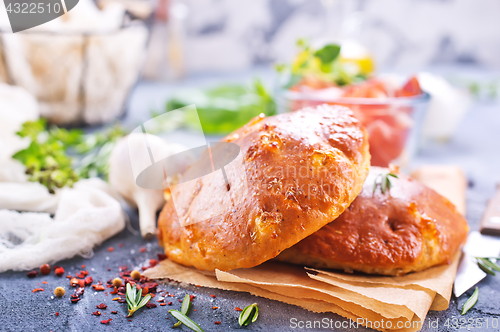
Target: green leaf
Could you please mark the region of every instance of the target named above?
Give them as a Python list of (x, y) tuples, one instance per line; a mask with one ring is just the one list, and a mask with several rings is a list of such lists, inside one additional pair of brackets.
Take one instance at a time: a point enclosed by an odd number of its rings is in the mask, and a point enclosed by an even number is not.
[(483, 261), (477, 260), (477, 263), (480, 269), (484, 271), (486, 273), (494, 276), (496, 275), (494, 271), (489, 268), (491, 267), (489, 267), (482, 262)]
[(199, 332), (204, 332), (202, 328), (188, 317), (182, 313), (177, 310), (173, 309), (172, 309), (168, 311), (170, 314), (176, 318), (186, 326), (194, 331)]
[(191, 307), (191, 302), (189, 294), (186, 294), (183, 300), (182, 306), (181, 307), (181, 311), (183, 314), (188, 315)]
[(255, 313), (253, 319), (252, 317), (252, 322), (255, 322), (257, 320), (258, 316), (258, 308), (256, 304), (255, 306)]
[(140, 302), (142, 294), (142, 289), (140, 289), (137, 291), (136, 285), (134, 285), (134, 289), (138, 292), (136, 292), (135, 303), (138, 304)]
[(143, 297), (143, 298), (139, 303), (137, 306), (137, 309), (139, 309), (146, 305), (150, 300), (152, 295), (148, 294), (147, 295)]
[(385, 178), (386, 182), (386, 186), (389, 191), (392, 187), (392, 184), (389, 178), (390, 177), (387, 177)]
[(151, 298), (151, 294), (148, 294), (141, 299), (142, 293), (142, 289), (137, 290), (137, 286), (135, 285), (132, 287), (129, 282), (128, 284), (127, 282), (126, 289), (126, 299), (128, 306), (128, 311), (129, 313), (127, 317), (131, 316), (138, 310), (148, 303)]
[(324, 64), (328, 64), (332, 62), (336, 59), (340, 53), (341, 48), (340, 45), (334, 44), (330, 44), (326, 45), (322, 48), (316, 51), (314, 54), (317, 58), (319, 58), (323, 65)]
[(126, 300), (129, 307), (128, 309), (129, 311), (135, 306), (134, 303), (130, 302), (129, 298), (127, 297), (126, 296)]
[(126, 287), (126, 297), (134, 306), (135, 302), (135, 294), (129, 282), (128, 284), (127, 282)]
[(461, 315), (465, 315), (476, 303), (478, 301), (478, 297), (479, 293), (478, 287), (476, 287), (475, 290), (469, 299), (464, 303), (461, 313)]
[(482, 257), (475, 257), (479, 260), (486, 266), (493, 270), (500, 272), (500, 266), (499, 266), (491, 261), (490, 259)]
[[(380, 187), (382, 194), (384, 194), (393, 187), (392, 183), (389, 177), (399, 178), (396, 174), (390, 173), (388, 173), (384, 175), (382, 174), (378, 174), (375, 178), (373, 186), (373, 190), (372, 194), (375, 194), (378, 185), (380, 185)], [(380, 181), (379, 183), (379, 179), (380, 177)]]
[(386, 194), (385, 193), (387, 189), (387, 177), (383, 177), (381, 183), (381, 190), (382, 194)]
[[(191, 300), (189, 294), (186, 294), (183, 300), (181, 307), (181, 313), (185, 315), (188, 315), (191, 307)], [(179, 321), (173, 325), (175, 326), (173, 327), (177, 327), (181, 325), (181, 321)]]
[(256, 309), (256, 313), (258, 316), (258, 312), (257, 303), (254, 303), (250, 305), (245, 307), (241, 313), (238, 319), (238, 322), (240, 326), (244, 326), (243, 325), (247, 326), (250, 322), (251, 321), (255, 321), (256, 319), (255, 317), (255, 320), (250, 317), (252, 317), (251, 315), (253, 311), (254, 307)]
[(29, 137), (33, 140), (36, 140), (37, 136), (42, 132), (46, 130), (47, 123), (45, 119), (42, 119), (44, 118), (34, 121), (28, 121), (24, 123), (23, 124), (21, 128), (16, 134), (21, 137)]

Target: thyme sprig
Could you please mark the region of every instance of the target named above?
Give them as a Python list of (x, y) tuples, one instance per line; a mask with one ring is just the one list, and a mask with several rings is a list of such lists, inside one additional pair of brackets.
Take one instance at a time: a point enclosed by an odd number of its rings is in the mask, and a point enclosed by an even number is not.
[(57, 188), (61, 188), (65, 186), (72, 187), (73, 184), (78, 181), (79, 176), (73, 167), (74, 159), (67, 155), (66, 150), (76, 145), (80, 142), (83, 132), (76, 129), (68, 130), (54, 126), (47, 128), (47, 122), (43, 119), (35, 121), (28, 121), (23, 124), (17, 135), (30, 141), (29, 146), (15, 153), (12, 158), (17, 160), (26, 166), (26, 172), (29, 181), (38, 182), (46, 186), (49, 192), (53, 194)]
[(241, 313), (238, 320), (240, 326), (247, 326), (251, 323), (249, 322), (254, 322), (257, 320), (258, 316), (258, 310), (257, 303), (254, 303), (250, 305), (245, 307)]
[(29, 181), (38, 182), (47, 187), (49, 193), (54, 194), (57, 188), (72, 187), (74, 183), (83, 178), (100, 177), (106, 180), (109, 170), (109, 165), (108, 161), (111, 151), (118, 140), (126, 134), (125, 129), (117, 125), (109, 129), (85, 135), (81, 129), (70, 129), (60, 128), (54, 125), (48, 125), (46, 119), (40, 119), (35, 121), (26, 121), (16, 134), (31, 143), (26, 148), (16, 152), (12, 157), (26, 166), (26, 172)]
[(128, 306), (128, 311), (129, 313), (127, 317), (128, 317), (132, 316), (135, 312), (147, 304), (151, 298), (150, 294), (145, 295), (142, 299), (142, 289), (137, 290), (137, 286), (135, 285), (132, 287), (129, 282), (128, 284), (127, 282), (126, 289), (126, 299)]
[(375, 179), (374, 181), (373, 190), (373, 194), (375, 193), (378, 186), (380, 186), (380, 187), (382, 194), (385, 194), (388, 189), (390, 191), (391, 187), (392, 189), (392, 184), (390, 178), (391, 177), (397, 178), (399, 177), (395, 174), (391, 172), (384, 174), (378, 174)]

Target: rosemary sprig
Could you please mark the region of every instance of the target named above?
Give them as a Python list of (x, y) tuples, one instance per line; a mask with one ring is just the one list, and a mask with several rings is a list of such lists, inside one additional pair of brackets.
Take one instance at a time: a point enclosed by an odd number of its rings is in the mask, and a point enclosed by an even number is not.
[[(186, 294), (183, 300), (181, 308), (181, 313), (186, 316), (188, 315), (191, 308), (191, 300), (189, 294)], [(174, 324), (174, 327), (176, 327), (180, 326), (182, 322), (179, 320), (178, 322)]]
[[(493, 259), (498, 260), (500, 257), (475, 257), (479, 268), (486, 273), (492, 275), (496, 275), (495, 271), (500, 272), (500, 266), (490, 260)], [(465, 315), (469, 309), (470, 309), (477, 303), (479, 291), (477, 286), (474, 292), (470, 298), (464, 303), (462, 310), (461, 315)]]
[[(373, 190), (373, 195), (380, 184), (380, 186), (382, 194), (385, 194), (388, 189), (390, 191), (391, 187), (392, 189), (392, 184), (390, 178), (388, 177), (392, 177), (397, 178), (399, 177), (395, 174), (391, 172), (388, 173), (384, 175), (380, 174), (377, 175), (374, 181)], [(380, 177), (380, 182), (379, 180)]]
[[(238, 320), (240, 326), (247, 326), (251, 323), (249, 322), (254, 322), (257, 320), (258, 316), (258, 310), (257, 303), (254, 303), (250, 305), (245, 307), (241, 313)], [(252, 316), (252, 314), (255, 308), (255, 312)]]
[(192, 320), (184, 314), (174, 309), (172, 309), (168, 311), (171, 315), (178, 319), (183, 324), (192, 330), (196, 332), (204, 332), (202, 328)]
[(500, 266), (491, 261), (491, 259), (487, 257), (476, 257), (477, 263), (479, 267), (482, 270), (486, 273), (491, 275), (495, 275), (495, 271), (500, 272)]
[(142, 289), (137, 290), (136, 284), (132, 287), (129, 282), (128, 284), (127, 282), (126, 289), (126, 299), (128, 306), (128, 311), (129, 313), (127, 317), (128, 317), (132, 316), (135, 312), (148, 303), (151, 298), (151, 294), (148, 294), (142, 298)]
[(479, 291), (477, 286), (475, 289), (475, 290), (470, 298), (464, 303), (461, 313), (461, 315), (465, 315), (476, 303), (478, 299)]

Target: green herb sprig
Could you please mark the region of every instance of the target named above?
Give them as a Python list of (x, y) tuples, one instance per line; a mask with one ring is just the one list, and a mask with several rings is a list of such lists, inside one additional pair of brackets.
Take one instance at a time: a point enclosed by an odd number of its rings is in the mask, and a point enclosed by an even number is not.
[(108, 161), (112, 150), (119, 139), (127, 134), (123, 127), (116, 125), (106, 130), (87, 135), (74, 147), (75, 152), (84, 157), (82, 157), (77, 164), (76, 170), (81, 178), (101, 177), (106, 181), (109, 173), (109, 165)]
[(127, 282), (126, 289), (126, 299), (128, 306), (128, 316), (126, 317), (131, 317), (135, 312), (147, 304), (151, 298), (151, 294), (148, 294), (142, 298), (142, 289), (137, 290), (136, 284), (132, 287), (129, 282), (128, 284)]
[(173, 309), (172, 309), (168, 311), (171, 315), (178, 319), (183, 324), (192, 330), (198, 332), (204, 332), (202, 328), (192, 320), (181, 312), (177, 310)]
[(282, 87), (287, 90), (300, 82), (305, 77), (314, 77), (325, 82), (331, 82), (338, 86), (344, 86), (366, 80), (367, 76), (360, 71), (355, 69), (351, 64), (347, 64), (340, 61), (341, 45), (332, 43), (327, 44), (320, 48), (316, 49), (311, 46), (305, 39), (298, 39), (297, 46), (300, 51), (291, 65), (279, 64), (274, 67), (279, 74), (286, 74), (282, 77), (287, 78)]
[(373, 190), (373, 194), (375, 194), (377, 188), (379, 185), (382, 193), (383, 194), (384, 194), (393, 187), (390, 178), (390, 177), (397, 178), (399, 177), (395, 174), (390, 172), (386, 174), (378, 174), (375, 179), (374, 181)]
[(494, 271), (500, 272), (500, 266), (491, 261), (491, 258), (487, 257), (475, 257), (477, 261), (478, 267), (486, 273), (494, 276), (495, 272)]
[(45, 119), (40, 119), (36, 121), (26, 121), (16, 135), (31, 140), (28, 147), (15, 153), (12, 158), (18, 160), (26, 166), (26, 172), (29, 181), (38, 182), (47, 187), (49, 192), (55, 194), (55, 188), (70, 187), (81, 178), (100, 177), (106, 180), (109, 172), (109, 166), (108, 162), (109, 156), (117, 140), (126, 134), (125, 130), (121, 127), (115, 126), (107, 130), (85, 135), (80, 129), (73, 129), (69, 130), (55, 126), (48, 126)]
[[(189, 294), (186, 294), (183, 300), (181, 308), (181, 313), (186, 316), (188, 315), (192, 305), (191, 304), (191, 300)], [(178, 322), (174, 324), (174, 327), (176, 327), (180, 326), (182, 322), (179, 320)]]
[(470, 298), (464, 303), (461, 313), (461, 315), (465, 315), (476, 303), (478, 299), (479, 295), (479, 291), (477, 286), (475, 289), (475, 290)]
[(47, 187), (49, 192), (53, 194), (56, 188), (61, 188), (65, 186), (71, 187), (79, 178), (73, 167), (75, 163), (74, 159), (67, 155), (66, 150), (77, 145), (81, 140), (83, 132), (75, 129), (69, 130), (53, 126), (48, 130), (46, 120), (42, 119), (35, 121), (31, 121), (25, 122), (17, 133), (18, 136), (32, 140), (28, 147), (15, 153), (12, 158), (18, 160), (26, 166), (26, 172), (29, 181), (38, 182)]
[[(477, 261), (478, 267), (487, 274), (495, 276), (496, 275), (495, 271), (500, 272), (500, 266), (492, 261), (492, 259), (499, 260), (500, 257), (475, 257)], [(465, 315), (469, 309), (470, 309), (476, 304), (479, 294), (479, 290), (477, 286), (474, 292), (469, 299), (465, 302), (460, 315)]]
[(189, 313), (192, 306), (191, 298), (187, 293), (184, 298), (182, 303), (180, 312), (174, 309), (169, 310), (169, 313), (173, 315), (179, 321), (175, 323), (173, 327), (177, 327), (183, 324), (188, 327), (194, 331), (199, 332), (203, 332), (203, 329), (186, 315), (190, 314)]
[(258, 310), (257, 303), (254, 303), (250, 305), (245, 307), (241, 313), (239, 317), (238, 322), (240, 326), (247, 326), (251, 323), (249, 322), (254, 322), (257, 320), (258, 316)]

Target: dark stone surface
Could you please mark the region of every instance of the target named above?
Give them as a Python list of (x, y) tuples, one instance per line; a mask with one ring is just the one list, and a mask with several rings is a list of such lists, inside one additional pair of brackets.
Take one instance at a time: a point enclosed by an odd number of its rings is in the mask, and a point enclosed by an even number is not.
[[(0, 331), (112, 331), (158, 331), (173, 330), (173, 319), (168, 313), (169, 308), (181, 308), (178, 299), (182, 299), (186, 293), (195, 294), (193, 311), (189, 316), (207, 331), (226, 331), (236, 329), (255, 331), (284, 331), (307, 330), (290, 327), (290, 319), (295, 318), (299, 321), (330, 320), (334, 327), (306, 329), (310, 331), (332, 330), (339, 331), (373, 331), (362, 327), (335, 328), (335, 323), (348, 322), (346, 318), (333, 314), (316, 314), (294, 306), (241, 293), (193, 287), (182, 288), (175, 284), (163, 285), (158, 288), (175, 294), (172, 306), (161, 306), (151, 309), (144, 309), (137, 313), (128, 321), (126, 314), (126, 305), (111, 300), (113, 296), (87, 288), (82, 300), (75, 304), (70, 304), (69, 295), (73, 292), (66, 277), (56, 277), (53, 272), (48, 276), (39, 276), (33, 279), (26, 278), (26, 272), (7, 272), (0, 274)], [(498, 104), (477, 104), (467, 115), (454, 138), (446, 144), (427, 146), (415, 160), (415, 164), (458, 164), (463, 167), (472, 185), (468, 191), (467, 216), (472, 230), (476, 231), (487, 200), (493, 194), (495, 185), (500, 179), (500, 110)], [(71, 275), (80, 270), (83, 263), (95, 281), (106, 281), (119, 275), (118, 266), (139, 267), (162, 251), (155, 241), (146, 242), (127, 229), (96, 248), (92, 259), (75, 258), (58, 263)], [(472, 331), (500, 331), (498, 317), (500, 313), (499, 291), (500, 287), (500, 277), (487, 276), (479, 285), (480, 292), (478, 304), (463, 318), (459, 310), (472, 291), (457, 299), (453, 295), (448, 310), (440, 312), (430, 312), (421, 331), (456, 331), (461, 318), (468, 319), (472, 326), (462, 325)], [(164, 100), (164, 96), (173, 90), (173, 86), (142, 84), (136, 92), (131, 102), (133, 112), (129, 113), (126, 123), (135, 124), (146, 117), (149, 109), (155, 107), (154, 100)], [(233, 309), (253, 303), (259, 303), (259, 320), (245, 328), (240, 328), (237, 322), (238, 312)], [(66, 295), (62, 298), (51, 298), (56, 286), (66, 287)], [(108, 305), (102, 316), (96, 317), (91, 314), (101, 302)], [(137, 213), (130, 212), (133, 228), (138, 228)], [(109, 325), (102, 325), (100, 321), (109, 318), (113, 319)], [(44, 287), (44, 292), (32, 293), (33, 288)], [(177, 331), (191, 331), (183, 326)], [(140, 253), (141, 246), (147, 248), (146, 252)], [(111, 310), (118, 310), (118, 315), (112, 315)], [(429, 323), (435, 324), (438, 319), (439, 329)], [(114, 252), (108, 252), (108, 247), (114, 247)], [(215, 325), (214, 321), (221, 321), (221, 325)], [(482, 329), (478, 324), (482, 318)], [(220, 307), (214, 311), (213, 306)], [(486, 330), (486, 319), (489, 326)]]

